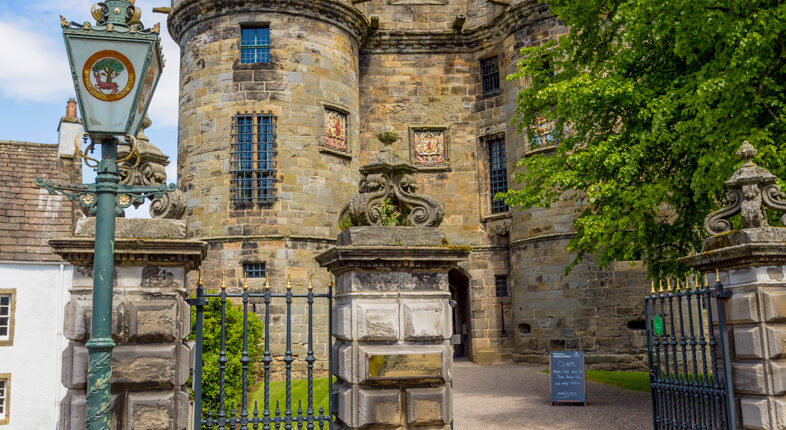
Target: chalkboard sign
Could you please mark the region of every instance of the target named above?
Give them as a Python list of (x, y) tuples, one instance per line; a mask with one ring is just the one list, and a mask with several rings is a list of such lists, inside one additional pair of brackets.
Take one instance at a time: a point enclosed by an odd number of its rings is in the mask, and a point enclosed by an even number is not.
[(551, 351), (549, 363), (551, 380), (550, 391), (550, 401), (552, 404), (557, 403), (582, 403), (586, 405), (584, 355), (583, 351)]

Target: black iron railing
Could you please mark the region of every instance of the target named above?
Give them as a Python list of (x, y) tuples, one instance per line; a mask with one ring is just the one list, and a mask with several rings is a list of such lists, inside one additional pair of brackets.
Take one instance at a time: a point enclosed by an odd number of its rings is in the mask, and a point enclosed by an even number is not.
[(706, 279), (703, 286), (698, 278), (694, 284), (667, 281), (665, 287), (661, 281), (658, 289), (653, 283), (652, 293), (645, 298), (646, 328), (654, 425), (654, 429), (693, 429), (724, 430), (736, 428), (731, 371), (729, 363), (728, 336), (725, 318), (725, 300), (731, 295), (718, 280), (714, 286), (710, 286)]
[[(272, 293), (267, 279), (262, 293), (251, 293), (245, 282), (241, 293), (229, 293), (222, 279), (220, 293), (205, 293), (201, 277), (196, 292), (196, 297), (188, 300), (196, 312), (195, 325), (195, 361), (193, 379), (194, 403), (194, 429), (242, 430), (255, 429), (269, 430), (314, 429), (332, 429), (333, 402), (329, 402), (328, 411), (324, 407), (314, 410), (314, 364), (317, 360), (314, 353), (313, 313), (315, 300), (326, 300), (328, 307), (328, 327), (332, 327), (332, 282), (328, 284), (327, 293), (315, 294), (309, 279), (307, 294), (294, 294), (289, 279), (287, 283), (286, 293)], [(220, 350), (218, 355), (219, 379), (219, 393), (217, 404), (211, 404), (206, 417), (202, 417), (202, 402), (203, 332), (204, 309), (210, 298), (219, 298), (221, 307), (220, 330)], [(242, 401), (238, 412), (233, 404), (227, 404), (225, 393), (227, 356), (225, 311), (232, 298), (242, 299), (243, 325), (242, 339), (243, 345), (240, 360), (242, 368)], [(263, 391), (264, 399), (261, 406), (255, 402), (252, 412), (248, 400), (248, 377), (251, 360), (248, 345), (248, 324), (249, 300), (261, 298), (264, 305), (264, 352), (261, 359), (264, 374)], [(307, 396), (305, 411), (300, 398), (297, 409), (293, 409), (292, 388), (292, 363), (296, 360), (292, 352), (292, 304), (295, 299), (305, 299), (307, 307), (307, 348), (305, 360), (307, 371)], [(279, 402), (273, 408), (270, 401), (270, 384), (272, 356), (270, 339), (271, 303), (277, 299), (284, 299), (286, 306), (285, 322), (286, 326), (286, 342), (283, 360), (285, 377), (285, 399), (282, 412)], [(328, 335), (328, 393), (332, 393), (332, 336)]]

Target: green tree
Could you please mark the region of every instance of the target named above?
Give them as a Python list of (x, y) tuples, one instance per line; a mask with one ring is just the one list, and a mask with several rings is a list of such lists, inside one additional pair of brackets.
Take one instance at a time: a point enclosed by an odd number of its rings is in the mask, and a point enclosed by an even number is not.
[(119, 60), (110, 57), (106, 57), (101, 59), (94, 64), (92, 68), (93, 71), (103, 74), (106, 79), (105, 82), (110, 82), (122, 72), (126, 69), (123, 64)]
[[(204, 307), (203, 324), (202, 390), (203, 396), (202, 411), (205, 415), (208, 410), (208, 406), (212, 406), (215, 416), (219, 404), (220, 378), (218, 359), (220, 350), (221, 332), (221, 302), (219, 298), (213, 297), (208, 300), (208, 304)], [(233, 305), (231, 301), (227, 300), (225, 310), (225, 345), (227, 360), (225, 371), (225, 405), (228, 413), (233, 403), (238, 410), (242, 403), (242, 366), (241, 359), (243, 340), (243, 312), (242, 305)], [(253, 312), (249, 311), (247, 319), (247, 345), (250, 359), (248, 377), (248, 386), (249, 398), (256, 382), (256, 371), (255, 363), (259, 362), (263, 345), (262, 340), (264, 326), (259, 317)], [(191, 311), (192, 334), (189, 339), (195, 339), (196, 311), (192, 306)]]
[(705, 233), (701, 227), (704, 216), (721, 206), (725, 197), (724, 182), (740, 163), (734, 155), (743, 140), (748, 140), (760, 151), (756, 162), (782, 178), (786, 176), (786, 161), (784, 157), (786, 58), (784, 43), (786, 4), (775, 0), (550, 0), (550, 8), (572, 31), (557, 42), (523, 48), (518, 71), (507, 79), (524, 79), (527, 87), (518, 94), (516, 123), (533, 138), (538, 115), (556, 121), (560, 139), (554, 151), (521, 159), (516, 179), (522, 186), (502, 195), (508, 205), (524, 208), (547, 207), (557, 200), (579, 198), (582, 204), (574, 224), (577, 233), (568, 247), (578, 254), (574, 264), (593, 253), (600, 264), (644, 258), (652, 277), (684, 272), (675, 259), (700, 249)]

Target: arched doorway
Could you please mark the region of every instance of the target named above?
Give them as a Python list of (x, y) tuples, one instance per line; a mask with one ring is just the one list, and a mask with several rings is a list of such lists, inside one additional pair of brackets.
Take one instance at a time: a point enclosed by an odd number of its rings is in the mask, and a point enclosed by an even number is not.
[(452, 307), (453, 321), (453, 328), (454, 358), (462, 357), (471, 358), (471, 301), (469, 289), (469, 278), (465, 272), (459, 269), (453, 269), (449, 271), (449, 288), (452, 299), (457, 303)]

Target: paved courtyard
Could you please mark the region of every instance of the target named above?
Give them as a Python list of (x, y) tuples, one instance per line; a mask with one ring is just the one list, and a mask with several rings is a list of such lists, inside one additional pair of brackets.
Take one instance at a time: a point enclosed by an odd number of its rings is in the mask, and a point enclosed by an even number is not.
[(526, 429), (540, 430), (579, 429), (626, 430), (633, 429), (640, 430), (652, 428), (651, 404), (649, 393), (629, 391), (587, 380), (587, 406), (549, 406), (549, 375), (543, 372), (547, 365), (504, 364), (485, 366), (479, 366), (467, 361), (455, 362), (454, 379), (454, 430), (497, 430)]

